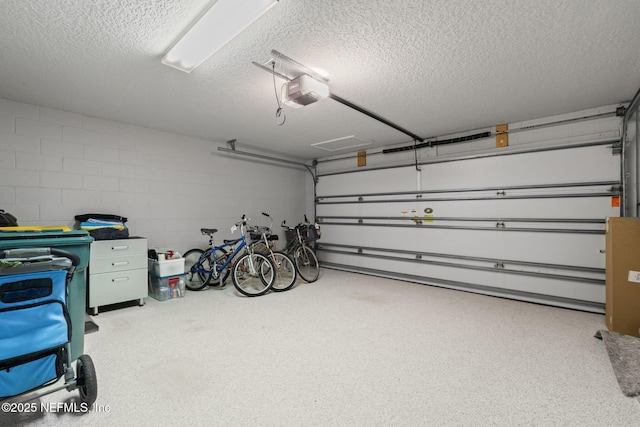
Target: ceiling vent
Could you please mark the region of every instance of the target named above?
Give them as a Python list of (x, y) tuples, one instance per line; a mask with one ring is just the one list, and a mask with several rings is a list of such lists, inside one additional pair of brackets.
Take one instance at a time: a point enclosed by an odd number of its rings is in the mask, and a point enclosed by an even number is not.
[(353, 135), (344, 137), (316, 143), (310, 145), (316, 148), (328, 151), (335, 151), (349, 149), (366, 145), (370, 145), (370, 143), (357, 138)]

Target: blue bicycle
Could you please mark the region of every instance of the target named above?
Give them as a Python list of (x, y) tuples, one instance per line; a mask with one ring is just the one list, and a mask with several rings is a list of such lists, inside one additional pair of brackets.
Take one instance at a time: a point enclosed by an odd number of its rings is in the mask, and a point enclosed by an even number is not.
[(247, 238), (247, 219), (244, 214), (241, 220), (232, 227), (232, 232), (239, 228), (242, 236), (233, 240), (224, 240), (224, 245), (214, 246), (213, 235), (219, 230), (215, 229), (202, 228), (201, 233), (210, 237), (209, 242), (210, 246), (207, 250), (197, 249), (191, 249), (184, 254), (185, 262), (185, 282), (187, 289), (195, 291), (203, 289), (208, 286), (224, 286), (224, 282), (231, 273), (235, 288), (245, 296), (260, 296), (269, 291), (273, 285), (276, 276), (273, 264), (267, 257), (259, 253), (254, 253), (251, 247), (250, 237)]

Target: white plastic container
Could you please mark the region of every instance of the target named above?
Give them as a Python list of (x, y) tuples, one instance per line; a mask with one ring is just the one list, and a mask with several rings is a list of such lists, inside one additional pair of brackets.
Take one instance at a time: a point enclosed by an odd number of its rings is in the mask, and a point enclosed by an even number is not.
[(155, 276), (160, 277), (164, 277), (184, 274), (184, 258), (180, 258), (176, 259), (172, 259), (161, 261), (150, 259), (148, 259), (148, 268), (150, 273)]

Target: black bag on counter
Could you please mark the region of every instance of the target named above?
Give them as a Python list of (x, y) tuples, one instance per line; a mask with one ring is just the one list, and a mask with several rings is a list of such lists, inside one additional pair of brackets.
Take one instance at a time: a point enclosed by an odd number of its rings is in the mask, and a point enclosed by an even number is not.
[(90, 236), (97, 240), (106, 240), (125, 239), (129, 237), (129, 232), (127, 228), (120, 230), (112, 228), (101, 228), (88, 231)]
[[(89, 214), (76, 215), (75, 218), (78, 221), (80, 229), (86, 229), (91, 237), (92, 237), (96, 240), (104, 240), (125, 239), (129, 237), (129, 231), (125, 224), (128, 219), (119, 215), (94, 213), (87, 213)], [(104, 222), (122, 226), (124, 228), (115, 228), (115, 227), (102, 224), (96, 224), (96, 227), (87, 227), (89, 220)]]
[(0, 209), (0, 227), (18, 226), (17, 220), (16, 217), (9, 213), (4, 211), (5, 210)]
[(77, 221), (84, 222), (90, 219), (105, 221), (117, 222), (126, 223), (128, 218), (117, 215), (111, 214), (89, 213), (87, 214), (77, 215), (74, 217)]

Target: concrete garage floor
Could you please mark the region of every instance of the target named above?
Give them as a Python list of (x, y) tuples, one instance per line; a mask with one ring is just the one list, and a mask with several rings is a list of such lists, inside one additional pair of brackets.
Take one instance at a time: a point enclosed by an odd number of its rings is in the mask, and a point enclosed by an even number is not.
[(603, 342), (594, 338), (594, 332), (605, 328), (603, 315), (544, 306), (321, 268), (320, 280), (311, 284), (300, 282), (288, 292), (253, 298), (240, 297), (230, 283), (224, 288), (188, 293), (184, 298), (160, 302), (149, 298), (145, 307), (132, 306), (103, 312), (93, 318), (100, 331), (85, 336), (85, 352), (93, 358), (98, 376), (98, 399), (92, 412), (84, 414), (49, 409), (58, 402), (76, 403), (77, 392), (60, 391), (35, 401), (50, 410), (16, 414), (0, 414), (0, 425), (130, 426), (151, 425), (289, 426), (344, 425), (455, 425), (636, 426), (640, 417), (640, 402), (620, 392)]

